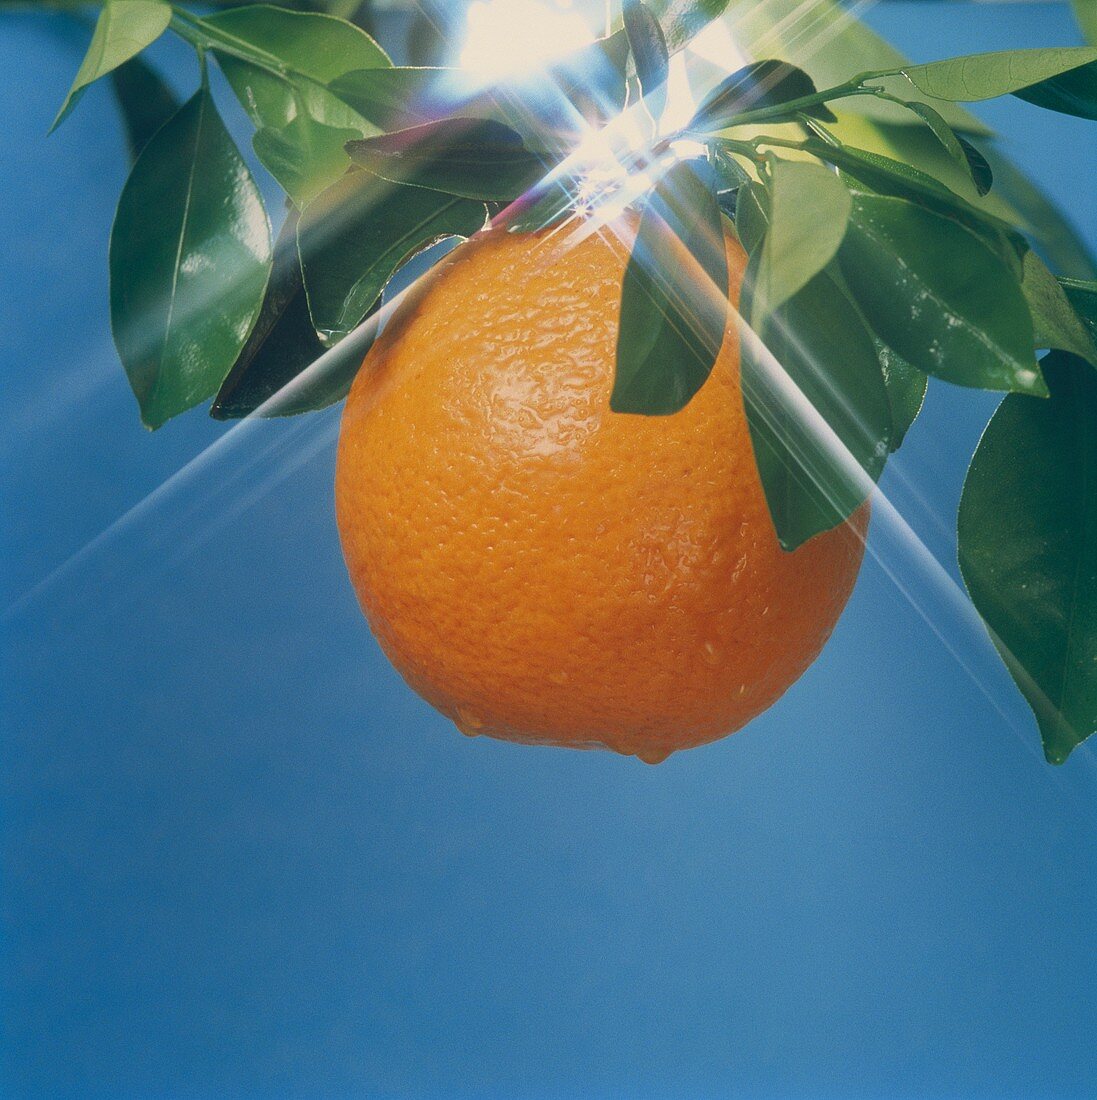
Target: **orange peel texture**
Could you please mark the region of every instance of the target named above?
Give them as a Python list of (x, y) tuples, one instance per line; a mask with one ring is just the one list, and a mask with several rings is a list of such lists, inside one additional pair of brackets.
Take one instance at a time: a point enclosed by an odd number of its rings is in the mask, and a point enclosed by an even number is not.
[[(776, 701), (818, 655), (850, 596), (862, 559), (868, 504), (844, 526), (815, 537), (791, 554), (780, 548), (767, 510), (742, 403), (737, 339), (731, 324), (710, 379), (684, 410), (672, 416), (646, 417), (610, 412), (621, 287), (629, 250), (609, 227), (584, 235), (483, 233), (455, 250), (406, 297), (369, 353), (347, 400), (341, 427), (336, 482), (337, 518), (349, 574), (377, 641), (411, 687), (468, 734), (575, 747), (602, 746), (652, 762), (735, 731)], [(746, 258), (736, 240), (727, 238), (731, 301), (737, 301)]]

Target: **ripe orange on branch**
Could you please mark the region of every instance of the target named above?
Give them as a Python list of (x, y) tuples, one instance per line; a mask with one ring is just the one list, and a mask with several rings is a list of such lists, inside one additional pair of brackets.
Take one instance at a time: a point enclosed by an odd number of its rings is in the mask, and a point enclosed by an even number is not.
[[(644, 417), (610, 411), (622, 283), (630, 245), (607, 227), (584, 236), (564, 233), (517, 236), (493, 229), (467, 242), (420, 282), (400, 305), (359, 372), (343, 413), (336, 482), (338, 523), (350, 576), (378, 642), (411, 686), (468, 734), (577, 747), (601, 746), (651, 762), (734, 731), (772, 704), (815, 659), (849, 598), (862, 558), (867, 504), (849, 522), (787, 553), (778, 545), (757, 469), (740, 393), (738, 342), (731, 322), (712, 375), (685, 409), (671, 416)], [(731, 300), (736, 303), (746, 260), (737, 241), (726, 239)]]

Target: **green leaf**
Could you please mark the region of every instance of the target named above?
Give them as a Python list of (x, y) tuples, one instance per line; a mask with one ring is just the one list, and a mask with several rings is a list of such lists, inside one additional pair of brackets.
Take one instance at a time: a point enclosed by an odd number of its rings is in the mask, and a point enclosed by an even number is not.
[(1066, 294), (1069, 302), (1088, 329), (1090, 336), (1097, 341), (1097, 281), (1087, 281), (1071, 279), (1060, 277), (1058, 281)]
[(460, 70), (449, 68), (411, 67), (353, 69), (335, 79), (329, 86), (329, 91), (376, 127), (384, 131), (406, 128), (429, 122), (439, 115), (451, 114), (456, 97), (455, 89), (460, 78)]
[(1090, 0), (1072, 0), (1074, 14), (1086, 40), (1092, 45), (1097, 46), (1097, 5)]
[(468, 198), (491, 200), (512, 200), (533, 186), (545, 172), (541, 157), (528, 149), (518, 134), (507, 126), (490, 119), (454, 118), (347, 143), (347, 148), (352, 160), (375, 174), (393, 182), (431, 189)]
[(1097, 61), (1065, 73), (1060, 76), (1023, 89), (1014, 93), (1019, 98), (1043, 108), (1087, 119), (1097, 119)]
[(971, 143), (957, 135), (940, 114), (932, 107), (920, 101), (903, 101), (903, 105), (921, 118), (953, 159), (957, 163), (968, 172), (980, 196), (986, 195), (990, 191), (993, 180), (993, 174), (985, 158)]
[[(204, 35), (241, 104), (258, 127), (283, 128), (302, 111), (326, 126), (368, 132), (363, 119), (325, 87), (351, 70), (391, 66), (388, 56), (368, 34), (351, 24), (326, 14), (290, 11), (262, 4), (232, 8), (193, 22)], [(282, 79), (260, 65), (274, 65), (293, 79)]]
[(637, 76), (645, 97), (649, 97), (666, 83), (669, 70), (669, 54), (666, 39), (658, 21), (642, 0), (623, 0), (623, 21)]
[(839, 255), (843, 275), (860, 308), (879, 337), (914, 367), (960, 385), (1037, 394), (1046, 393), (1033, 352), (1033, 326), (1017, 276), (983, 239), (964, 224), (904, 199), (855, 192), (849, 229)]
[[(736, 116), (765, 108), (774, 107), (815, 94), (818, 90), (808, 74), (787, 62), (766, 60), (747, 65), (725, 79), (703, 99), (687, 129), (701, 131), (718, 131), (734, 123)], [(823, 104), (799, 110), (813, 117), (832, 122), (836, 117)], [(795, 112), (789, 115), (791, 121)]]
[(1026, 254), (1022, 288), (1032, 316), (1035, 331), (1034, 346), (1038, 349), (1056, 349), (1073, 353), (1097, 367), (1097, 346), (1092, 335), (1073, 307), (1064, 289), (1035, 253)]
[(877, 338), (876, 348), (886, 386), (891, 412), (890, 448), (893, 453), (898, 450), (922, 408), (927, 390), (928, 376), (913, 367)]
[[(851, 17), (850, 6), (840, 0), (775, 0), (732, 0), (723, 21), (737, 48), (750, 57), (779, 57), (809, 72), (818, 88), (829, 88), (845, 82), (855, 73), (898, 69), (910, 63), (907, 58), (869, 28), (861, 19)], [(842, 100), (841, 113), (893, 123), (904, 115), (895, 106), (872, 95)], [(950, 103), (942, 103), (938, 109), (953, 128), (969, 134), (988, 135), (989, 129), (969, 112)]]
[(950, 101), (968, 102), (985, 100), (1028, 89), (1066, 73), (1097, 61), (1097, 49), (1086, 47), (1015, 50), (974, 55), (907, 67), (903, 70), (904, 74), (919, 90), (933, 97)]
[(135, 56), (159, 38), (167, 28), (171, 20), (172, 12), (170, 5), (156, 0), (111, 0), (101, 10), (90, 45), (73, 82), (50, 128), (50, 133), (66, 118), (89, 85)]
[(1010, 395), (1002, 403), (982, 437), (967, 476), (959, 511), (959, 562), (967, 588), (1009, 670), (1037, 717), (1048, 762), (1061, 764), (1076, 746), (1097, 730), (1097, 431), (1097, 372), (1079, 359), (1054, 352), (1042, 364), (1052, 396), (1045, 402)]
[(235, 419), (258, 412), (261, 416), (287, 416), (324, 408), (345, 397), (373, 336), (364, 332), (364, 340), (344, 340), (335, 351), (328, 351), (322, 364), (305, 374), (326, 352), (318, 338), (309, 314), (297, 251), (297, 212), (291, 211), (280, 233), (275, 249), (273, 269), (258, 319), (235, 364), (219, 390), (210, 411), (215, 420)]
[(958, 135), (957, 139), (963, 151), (967, 165), (977, 192), (982, 197), (990, 193), (993, 185), (993, 172), (987, 159), (982, 152), (962, 135)]
[[(853, 304), (829, 274), (823, 271), (766, 320), (758, 335), (773, 358), (769, 359), (745, 333), (742, 343), (742, 378), (744, 402), (758, 467), (770, 512), (782, 548), (792, 551), (815, 535), (842, 523), (866, 498), (871, 482), (879, 477), (889, 453), (893, 415), (874, 342)], [(748, 266), (741, 309), (746, 316), (754, 312), (751, 298), (758, 262), (757, 252)]]
[(469, 236), (483, 228), (487, 216), (482, 203), (421, 188), (398, 186), (365, 172), (352, 171), (305, 207), (298, 228), (298, 244), (310, 314), (320, 338), (327, 345), (335, 344), (353, 330), (379, 298), (384, 287), (398, 267), (412, 255), (446, 236)]
[(833, 260), (845, 235), (852, 205), (848, 190), (835, 173), (815, 164), (774, 159), (771, 163), (771, 179), (769, 189), (769, 227), (764, 238), (753, 299), (755, 306), (765, 314), (778, 308), (791, 298)]
[(253, 138), (253, 146), (259, 159), (299, 208), (340, 178), (347, 171), (348, 161), (344, 144), (360, 135), (358, 130), (330, 127), (318, 122), (308, 115), (300, 114), (283, 128), (258, 128)]
[(764, 187), (759, 182), (753, 182), (740, 188), (736, 205), (735, 222), (737, 234), (745, 250), (750, 254), (754, 253), (763, 240), (769, 224), (769, 196)]
[(995, 174), (995, 192), (1006, 199), (1019, 213), (1023, 222), (1022, 226), (1030, 235), (1047, 260), (1058, 270), (1070, 276), (1082, 279), (1097, 277), (1097, 263), (1091, 254), (1085, 241), (1066, 216), (1034, 183), (999, 152), (989, 149), (988, 160)]
[(116, 345), (147, 426), (154, 428), (215, 393), (241, 351), (260, 309), (271, 264), (270, 227), (259, 191), (219, 117), (208, 90), (202, 89), (151, 139), (139, 157), (122, 192), (109, 244), (111, 320)]
[(724, 340), (729, 314), (727, 261), (721, 216), (715, 195), (715, 179), (711, 168), (704, 160), (677, 163), (654, 188), (643, 209), (635, 240), (623, 281), (615, 379), (610, 405), (612, 411), (650, 415), (673, 414), (683, 408), (708, 378)]
[(179, 104), (169, 87), (140, 57), (134, 57), (111, 72), (112, 88), (119, 105), (126, 131), (131, 163), (135, 160), (154, 133), (178, 110)]

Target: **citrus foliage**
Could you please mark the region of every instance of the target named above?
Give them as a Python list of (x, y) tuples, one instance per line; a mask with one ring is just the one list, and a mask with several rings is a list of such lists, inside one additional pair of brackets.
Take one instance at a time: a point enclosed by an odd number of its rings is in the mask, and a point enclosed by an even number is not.
[[(518, 234), (629, 205), (639, 212), (639, 233), (623, 284), (614, 410), (649, 415), (676, 414), (701, 388), (734, 321), (723, 292), (721, 226), (730, 222), (751, 256), (743, 296), (744, 402), (771, 517), (786, 550), (844, 521), (860, 505), (918, 413), (928, 377), (1009, 394), (975, 455), (961, 513), (960, 556), (969, 590), (1039, 719), (1049, 759), (1059, 760), (1097, 728), (1097, 662), (1086, 647), (1097, 597), (1097, 474), (1090, 470), (1097, 419), (1088, 413), (1096, 361), (1093, 262), (1049, 202), (990, 146), (987, 133), (958, 104), (1007, 95), (1080, 118), (1097, 118), (1097, 47), (1016, 50), (910, 65), (826, 0), (812, 11), (839, 36), (818, 63), (801, 61), (774, 17), (770, 37), (787, 57), (764, 56), (697, 89), (694, 116), (682, 126), (664, 124), (671, 56), (713, 18), (733, 19), (741, 40), (756, 40), (760, 6), (725, 0), (626, 0), (618, 30), (540, 73), (483, 87), (452, 69), (396, 68), (372, 37), (340, 18), (253, 4), (203, 18), (157, 0), (108, 0), (58, 123), (90, 83), (109, 73), (122, 103), (135, 159), (111, 240), (112, 322), (121, 357), (150, 428), (214, 395), (214, 416), (300, 412), (339, 400), (352, 380), (386, 283), (406, 259), (446, 235), (469, 236), (489, 220)], [(206, 82), (206, 57), (214, 58), (256, 127), (254, 154), (286, 191), (292, 210), (275, 248), (259, 191), (221, 122)], [(137, 55), (169, 27), (201, 57), (201, 89), (181, 108)], [(602, 133), (603, 160), (590, 159), (590, 129)], [(621, 135), (639, 126), (652, 135), (641, 147)], [(872, 142), (846, 140), (859, 126)]]

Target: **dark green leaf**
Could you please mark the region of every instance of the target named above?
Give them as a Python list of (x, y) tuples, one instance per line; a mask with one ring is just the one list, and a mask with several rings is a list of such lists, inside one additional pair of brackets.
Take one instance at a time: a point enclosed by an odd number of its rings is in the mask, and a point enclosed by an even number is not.
[(914, 367), (960, 385), (1038, 394), (1046, 393), (1035, 359), (1032, 323), (1017, 276), (981, 237), (960, 222), (901, 198), (854, 193), (850, 226), (839, 254), (843, 275), (860, 308), (879, 337)]
[(155, 41), (168, 28), (172, 13), (170, 5), (159, 0), (111, 0), (101, 10), (90, 45), (76, 76), (50, 128), (51, 132), (66, 118), (89, 85), (135, 56)]
[(507, 126), (490, 119), (454, 118), (347, 143), (347, 148), (352, 160), (387, 180), (474, 199), (511, 200), (522, 194), (537, 182), (546, 171), (541, 158), (526, 147), (519, 135)]
[(982, 152), (963, 136), (958, 135), (958, 140), (963, 152), (976, 189), (980, 196), (985, 196), (991, 191), (993, 184), (993, 172), (988, 161)]
[(890, 448), (892, 452), (899, 449), (908, 431), (920, 413), (927, 392), (928, 376), (913, 367), (883, 343), (877, 339), (876, 347), (886, 385), (891, 413), (891, 429)]
[(253, 145), (258, 158), (298, 207), (302, 207), (341, 177), (347, 169), (348, 161), (345, 144), (358, 136), (359, 130), (329, 127), (304, 114), (299, 114), (283, 128), (262, 127), (254, 134)]
[(1035, 331), (1034, 346), (1038, 349), (1056, 349), (1073, 353), (1097, 367), (1097, 346), (1092, 335), (1073, 307), (1064, 289), (1034, 252), (1026, 255), (1022, 288), (1032, 316)]
[(263, 416), (287, 416), (324, 408), (345, 397), (373, 336), (363, 331), (361, 340), (346, 339), (335, 350), (326, 352), (316, 335), (308, 310), (297, 250), (297, 213), (291, 211), (277, 241), (273, 269), (259, 317), (237, 360), (214, 400), (210, 415), (220, 420), (240, 418), (257, 412)]
[[(781, 545), (791, 551), (816, 534), (841, 524), (865, 499), (887, 460), (892, 430), (892, 410), (873, 339), (850, 301), (829, 274), (823, 271), (767, 320), (758, 335), (770, 354), (764, 352), (749, 332), (743, 332), (742, 371), (744, 403), (767, 504)], [(741, 308), (745, 316), (753, 313), (751, 298), (758, 261), (757, 253), (748, 267)]]
[(1097, 119), (1097, 61), (1014, 93), (1017, 97), (1041, 107), (1062, 113), (1088, 119)]
[(904, 75), (923, 92), (935, 98), (963, 102), (979, 101), (1027, 90), (1068, 72), (1097, 61), (1097, 49), (1087, 47), (1016, 50), (973, 55), (904, 68)]
[[(196, 22), (207, 39), (239, 101), (258, 127), (283, 128), (301, 111), (327, 126), (367, 132), (361, 117), (324, 87), (351, 70), (390, 66), (388, 57), (372, 38), (352, 24), (324, 14), (291, 11), (262, 4), (232, 8)], [(265, 70), (262, 63), (285, 70), (292, 80), (287, 80)]]
[(990, 190), (993, 180), (993, 174), (987, 161), (977, 149), (967, 140), (958, 136), (936, 109), (920, 101), (904, 101), (903, 105), (921, 118), (927, 125), (956, 163), (960, 165), (969, 173), (979, 195), (986, 195)]
[(835, 173), (813, 163), (776, 160), (772, 162), (769, 190), (769, 227), (764, 236), (753, 297), (754, 306), (765, 314), (778, 308), (791, 298), (833, 260), (844, 237), (850, 216), (851, 200), (848, 190)]
[(715, 198), (715, 179), (708, 163), (701, 160), (676, 164), (659, 182), (645, 204), (623, 282), (614, 385), (610, 404), (613, 411), (651, 415), (673, 414), (685, 406), (707, 379), (724, 340), (729, 316), (727, 260), (721, 215)]
[(258, 189), (219, 117), (208, 90), (202, 89), (151, 139), (136, 162), (120, 199), (110, 243), (111, 319), (116, 345), (140, 406), (143, 422), (154, 428), (215, 393), (240, 352), (259, 312), (271, 264), (270, 227)]
[(967, 476), (959, 512), (959, 561), (965, 583), (1005, 662), (1037, 717), (1048, 762), (1062, 763), (1076, 746), (1097, 730), (1097, 431), (1097, 372), (1076, 357), (1054, 352), (1042, 364), (1052, 396), (1044, 402), (1011, 395), (1002, 402), (981, 440)]
[(1060, 277), (1058, 281), (1066, 294), (1069, 302), (1077, 314), (1085, 324), (1092, 339), (1097, 340), (1097, 281), (1085, 281)]
[(127, 135), (131, 162), (135, 160), (150, 138), (178, 109), (179, 105), (174, 95), (162, 79), (140, 57), (134, 57), (111, 72), (112, 87), (121, 111)]
[(769, 223), (769, 197), (763, 186), (756, 181), (741, 187), (736, 207), (735, 225), (740, 241), (747, 252), (753, 254), (763, 240)]
[[(774, 60), (766, 60), (747, 65), (728, 77), (704, 98), (689, 125), (689, 129), (701, 131), (718, 131), (734, 123), (736, 116), (749, 112), (776, 106), (816, 94), (817, 90), (810, 76), (802, 70), (785, 62)], [(833, 122), (836, 117), (823, 104), (799, 109), (802, 113)]]
[(352, 171), (313, 201), (302, 213), (298, 229), (298, 242), (310, 314), (322, 341), (330, 347), (352, 331), (377, 301), (387, 281), (407, 258), (445, 236), (470, 236), (485, 226), (486, 214), (483, 204), (430, 190), (396, 185), (365, 172)]
[(669, 67), (669, 53), (663, 30), (655, 17), (642, 0), (624, 0), (623, 9), (624, 26), (633, 58), (636, 74), (646, 98), (666, 83)]

